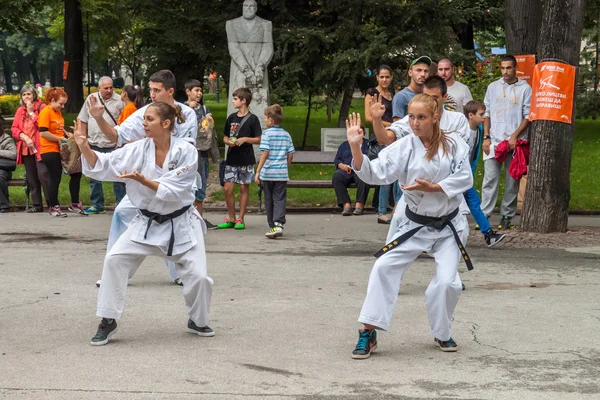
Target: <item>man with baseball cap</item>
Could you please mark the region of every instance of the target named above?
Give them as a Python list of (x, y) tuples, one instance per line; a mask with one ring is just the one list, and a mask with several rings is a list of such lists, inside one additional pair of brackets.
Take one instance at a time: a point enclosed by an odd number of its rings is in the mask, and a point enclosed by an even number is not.
[(393, 107), (393, 120), (394, 122), (403, 118), (407, 113), (408, 104), (413, 97), (417, 94), (422, 93), (423, 89), (423, 84), (429, 75), (429, 71), (432, 61), (430, 57), (426, 56), (420, 56), (412, 61), (408, 73), (411, 79), (410, 85), (394, 95), (392, 103)]

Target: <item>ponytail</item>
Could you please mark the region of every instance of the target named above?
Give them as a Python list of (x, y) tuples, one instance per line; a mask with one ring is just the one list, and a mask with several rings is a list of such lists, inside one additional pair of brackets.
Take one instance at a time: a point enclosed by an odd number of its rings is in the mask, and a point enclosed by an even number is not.
[(127, 97), (129, 101), (133, 102), (137, 110), (144, 106), (144, 102), (142, 88), (137, 85), (126, 85), (123, 90)]

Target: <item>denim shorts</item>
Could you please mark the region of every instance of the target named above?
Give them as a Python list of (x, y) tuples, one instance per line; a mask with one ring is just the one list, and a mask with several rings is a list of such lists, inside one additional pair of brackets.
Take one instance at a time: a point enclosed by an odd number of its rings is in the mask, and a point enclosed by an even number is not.
[(247, 185), (252, 183), (254, 179), (254, 165), (242, 166), (233, 166), (225, 165), (224, 180), (225, 183), (230, 182)]

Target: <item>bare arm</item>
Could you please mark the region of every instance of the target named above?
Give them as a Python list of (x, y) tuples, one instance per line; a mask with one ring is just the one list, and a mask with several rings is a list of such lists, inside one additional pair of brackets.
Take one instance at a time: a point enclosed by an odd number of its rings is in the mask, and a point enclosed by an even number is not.
[(394, 132), (390, 130), (385, 127), (382, 120), (379, 117), (378, 119), (374, 119), (372, 124), (375, 135), (379, 144), (388, 145), (392, 143), (396, 140), (396, 136)]
[(485, 117), (484, 122), (484, 138), (487, 137), (487, 138), (483, 140), (482, 144), (482, 148), (483, 152), (487, 155), (489, 155), (490, 151), (491, 139), (489, 138), (490, 132), (491, 121), (489, 117)]
[(82, 123), (79, 119), (75, 123), (74, 135), (75, 141), (87, 163), (93, 168), (95, 168), (98, 158), (95, 152), (90, 148), (87, 137), (87, 134), (83, 132), (82, 127)]
[(365, 111), (371, 119), (371, 123), (376, 137), (379, 144), (387, 145), (392, 143), (396, 140), (396, 136), (393, 132), (386, 129), (390, 124), (381, 119), (386, 110), (382, 102), (382, 96), (370, 96), (368, 103), (365, 97)]
[(260, 172), (265, 163), (267, 159), (269, 154), (269, 150), (263, 150), (262, 152), (256, 172), (255, 177), (255, 182), (260, 185)]
[(293, 160), (293, 154), (295, 153), (288, 153), (287, 158), (287, 162), (288, 168), (290, 168)]
[(60, 138), (54, 135), (48, 131), (40, 131), (40, 136), (45, 139), (52, 142), (60, 142)]

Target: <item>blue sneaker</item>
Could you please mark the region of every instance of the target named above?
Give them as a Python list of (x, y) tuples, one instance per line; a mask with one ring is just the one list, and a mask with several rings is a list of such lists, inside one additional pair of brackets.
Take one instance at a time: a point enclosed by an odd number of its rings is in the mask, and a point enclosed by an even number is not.
[(376, 330), (371, 331), (364, 329), (359, 331), (359, 339), (355, 349), (352, 354), (352, 359), (365, 359), (370, 357), (371, 353), (377, 349)]
[(83, 212), (88, 215), (93, 214), (105, 214), (105, 211), (103, 210), (99, 210), (97, 209), (93, 206), (90, 207)]

